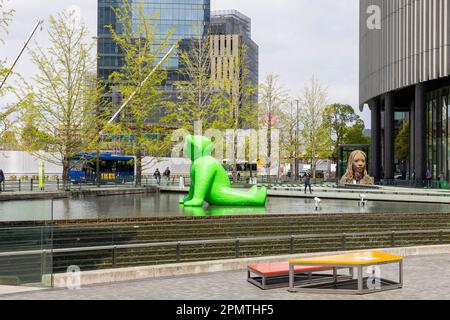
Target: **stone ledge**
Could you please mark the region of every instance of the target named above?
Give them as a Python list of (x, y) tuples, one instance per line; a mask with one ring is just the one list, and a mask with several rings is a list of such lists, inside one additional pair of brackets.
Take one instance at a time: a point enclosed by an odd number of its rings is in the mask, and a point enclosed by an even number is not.
[[(100, 284), (107, 284), (138, 280), (199, 274), (240, 270), (244, 270), (249, 263), (253, 263), (276, 262), (307, 257), (333, 255), (351, 252), (379, 251), (407, 257), (414, 256), (424, 256), (446, 254), (450, 253), (450, 245), (441, 245), (437, 246), (408, 247), (400, 248), (368, 249), (362, 250), (314, 253), (282, 256), (228, 260), (222, 260), (202, 262), (183, 263), (177, 264), (137, 267), (117, 269), (110, 269), (81, 272), (81, 286)], [(54, 288), (66, 288), (68, 283), (72, 283), (73, 278), (70, 274), (63, 273), (54, 275)], [(49, 278), (48, 275), (44, 277), (44, 282), (48, 282)]]
[(152, 194), (159, 193), (159, 189), (155, 186), (146, 186), (148, 187), (130, 188), (103, 188), (97, 189), (93, 188), (89, 189), (84, 189), (68, 191), (63, 191), (51, 192), (45, 191), (41, 192), (37, 191), (33, 192), (0, 192), (0, 201), (34, 200), (46, 200), (66, 198), (75, 198), (97, 196), (112, 196), (119, 195), (142, 194)]

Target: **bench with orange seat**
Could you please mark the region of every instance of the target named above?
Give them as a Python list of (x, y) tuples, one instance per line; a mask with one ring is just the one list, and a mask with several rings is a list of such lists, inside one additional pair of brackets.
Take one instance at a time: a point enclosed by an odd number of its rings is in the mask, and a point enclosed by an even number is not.
[[(252, 284), (264, 290), (287, 287), (289, 286), (289, 262), (282, 262), (278, 263), (270, 263), (250, 264), (247, 268), (247, 281)], [(295, 285), (298, 286), (320, 282), (326, 280), (326, 281), (333, 277), (336, 270), (330, 267), (312, 266), (313, 267), (295, 266)], [(350, 276), (346, 276), (346, 278), (353, 277), (352, 270), (350, 272)], [(326, 274), (325, 271), (333, 271), (333, 274)], [(323, 272), (319, 274), (316, 272)]]

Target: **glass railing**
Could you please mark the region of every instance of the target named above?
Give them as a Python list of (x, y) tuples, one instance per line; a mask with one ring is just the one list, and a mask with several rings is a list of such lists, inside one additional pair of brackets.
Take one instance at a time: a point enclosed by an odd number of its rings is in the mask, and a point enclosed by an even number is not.
[(15, 286), (48, 287), (52, 287), (52, 244), (53, 240), (52, 231), (52, 200), (29, 200), (25, 201), (0, 201), (0, 286)]

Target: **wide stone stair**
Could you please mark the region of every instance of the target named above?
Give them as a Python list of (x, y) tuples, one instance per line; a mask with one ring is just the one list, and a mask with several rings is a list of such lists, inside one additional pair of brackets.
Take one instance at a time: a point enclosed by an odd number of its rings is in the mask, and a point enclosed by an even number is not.
[[(173, 263), (278, 255), (372, 248), (415, 246), (445, 244), (450, 244), (450, 234), (439, 230), (450, 229), (450, 214), (442, 213), (428, 213), (426, 214), (335, 214), (289, 215), (177, 218), (148, 218), (97, 220), (58, 221), (51, 225), (15, 226), (0, 232), (0, 252), (47, 249), (52, 248), (57, 249), (116, 245), (224, 239), (232, 239), (233, 241), (222, 243), (155, 247), (149, 248), (119, 249), (115, 252), (115, 268)], [(62, 253), (54, 253), (42, 264), (42, 256), (26, 257), (0, 257), (0, 280), (19, 273), (21, 282), (30, 282), (52, 267), (54, 273), (65, 272), (69, 266), (79, 266), (82, 271), (113, 268), (113, 250), (108, 250)], [(279, 236), (287, 238), (276, 240), (243, 241), (246, 238)], [(395, 234), (399, 231), (431, 230), (431, 232), (416, 234)], [(389, 234), (368, 236), (364, 235), (352, 236), (351, 233), (385, 232)], [(289, 238), (294, 235), (302, 238)]]

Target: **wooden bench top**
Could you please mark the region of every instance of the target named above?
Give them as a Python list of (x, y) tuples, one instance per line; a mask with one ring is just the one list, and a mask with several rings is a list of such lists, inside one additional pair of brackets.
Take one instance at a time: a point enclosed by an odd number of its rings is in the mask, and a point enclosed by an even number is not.
[[(252, 264), (248, 265), (248, 269), (258, 273), (265, 276), (270, 276), (285, 275), (289, 273), (289, 262), (283, 262), (281, 263), (272, 263)], [(295, 266), (294, 269), (296, 273), (306, 272), (312, 272), (325, 271), (330, 269), (329, 267), (325, 267), (315, 266), (311, 267), (307, 266)]]

